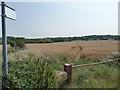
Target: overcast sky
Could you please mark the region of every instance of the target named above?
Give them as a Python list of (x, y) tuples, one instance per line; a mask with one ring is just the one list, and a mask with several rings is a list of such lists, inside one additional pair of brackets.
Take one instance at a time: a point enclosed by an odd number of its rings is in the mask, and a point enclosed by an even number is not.
[[(46, 37), (50, 37), (69, 36), (74, 36), (93, 35), (103, 35), (108, 34), (117, 35), (118, 33), (118, 3), (116, 2), (89, 2), (85, 1), (87, 2), (12, 2), (6, 3), (15, 8), (17, 13), (17, 17), (16, 21), (12, 21), (7, 19), (7, 36), (23, 36), (27, 38)], [(1, 27), (1, 21), (0, 23), (0, 30), (1, 30), (0, 35), (0, 37), (2, 32)], [(110, 0), (113, 1), (115, 0)]]

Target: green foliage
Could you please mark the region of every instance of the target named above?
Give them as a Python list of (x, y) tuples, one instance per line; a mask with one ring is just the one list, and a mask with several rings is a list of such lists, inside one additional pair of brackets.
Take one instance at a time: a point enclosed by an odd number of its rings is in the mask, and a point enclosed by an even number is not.
[[(21, 39), (26, 43), (45, 43), (60, 42), (68, 42), (78, 40), (87, 40), (85, 41), (90, 40), (120, 40), (120, 36), (118, 35), (90, 35), (88, 36), (84, 36), (78, 37), (80, 36), (76, 37), (77, 36), (71, 37), (61, 37), (47, 38), (43, 38), (31, 39), (19, 38), (11, 37), (7, 37), (8, 41), (8, 44), (12, 43), (11, 42), (11, 41), (15, 41), (15, 43), (17, 39), (19, 41)], [(2, 43), (2, 39), (0, 37), (0, 45)]]
[(7, 37), (7, 43), (10, 44), (12, 40), (13, 41), (16, 42), (16, 38), (14, 37)]
[[(69, 63), (73, 65), (85, 64), (96, 63), (94, 62), (104, 61), (101, 59), (87, 59), (81, 58), (77, 60), (68, 60), (64, 55), (45, 58), (44, 61), (42, 61), (33, 55), (31, 54), (26, 54), (29, 52), (26, 50), (22, 50), (17, 52), (15, 52), (11, 54), (15, 54), (15, 60), (18, 60), (15, 62), (9, 62), (9, 71), (8, 80), (4, 80), (4, 78), (3, 77), (4, 85), (5, 85), (11, 88), (45, 88), (52, 87), (52, 88), (56, 87), (56, 82), (55, 78), (57, 78), (57, 83), (60, 88), (118, 88), (118, 64), (115, 63), (117, 62), (110, 62), (110, 65), (109, 63), (91, 66), (73, 68), (72, 73), (72, 80), (71, 84), (68, 84), (66, 81), (66, 73), (62, 70), (64, 70), (63, 67), (65, 63)], [(113, 59), (114, 56), (114, 58), (118, 57), (118, 54), (114, 53), (112, 56)], [(56, 76), (55, 76), (53, 71), (56, 71)], [(62, 72), (63, 74), (60, 73)], [(13, 58), (12, 59), (13, 61)], [(60, 78), (62, 79), (59, 79)]]
[(76, 67), (76, 69), (74, 69), (74, 73), (77, 73), (73, 75), (75, 76), (73, 77), (74, 79), (73, 83), (75, 83), (75, 86), (81, 88), (118, 88), (118, 71), (117, 67), (113, 68), (115, 67), (110, 67), (106, 65), (96, 65), (98, 66), (83, 67), (79, 68), (79, 71)]
[(18, 38), (12, 37), (8, 37), (8, 45), (9, 43), (11, 47), (16, 48), (24, 48), (25, 46), (25, 38)]
[(24, 48), (25, 46), (25, 41), (23, 40), (16, 40), (16, 46), (14, 47), (19, 48)]
[[(89, 66), (83, 67), (73, 68), (72, 73), (72, 82), (70, 84), (66, 82), (67, 77), (65, 72), (63, 75), (59, 76), (59, 79), (61, 76), (61, 79), (57, 80), (58, 86), (60, 88), (118, 88), (118, 65), (117, 67), (116, 62), (109, 62), (114, 64), (114, 66), (109, 66), (108, 63), (104, 64)], [(52, 68), (58, 71), (62, 71), (61, 72), (64, 70), (63, 67), (65, 63), (68, 63), (73, 65), (74, 67), (74, 65), (87, 64), (103, 61), (104, 59), (103, 60), (99, 59), (95, 60), (97, 59), (85, 59), (81, 58), (77, 60), (67, 60), (65, 56), (64, 55), (60, 55), (62, 56), (50, 57), (50, 58), (46, 60), (49, 65), (51, 65)]]
[[(89, 66), (83, 67), (73, 68), (72, 73), (72, 82), (70, 84), (66, 82), (66, 77), (60, 81), (58, 82), (62, 84), (59, 85), (60, 88), (118, 88), (118, 65), (117, 67), (116, 62), (113, 62), (114, 66), (109, 66), (108, 63), (104, 64)], [(74, 67), (74, 65), (87, 64), (94, 63), (100, 60), (81, 59), (80, 59), (76, 61), (75, 60), (73, 61), (69, 61), (69, 63), (73, 65)], [(101, 59), (100, 61), (102, 61)]]
[(51, 65), (52, 68), (56, 70), (63, 70), (63, 66), (66, 62), (67, 64), (67, 60), (65, 56), (64, 55), (60, 55), (62, 56), (51, 57), (47, 60), (45, 61), (50, 65)]
[(76, 37), (62, 37), (50, 38), (46, 38), (32, 39), (26, 39), (26, 43), (46, 43), (59, 42), (67, 42), (77, 40), (120, 40), (120, 36), (116, 35), (89, 35), (91, 36), (86, 36), (78, 37), (74, 36)]
[(10, 41), (9, 43), (11, 47), (15, 47), (16, 43), (15, 41)]
[(15, 62), (9, 62), (9, 73), (6, 81), (5, 78), (4, 76), (3, 78), (3, 85), (9, 87), (10, 89), (17, 88), (40, 88), (44, 89), (51, 88), (55, 88), (56, 86), (54, 71), (52, 69), (48, 64), (43, 61), (36, 58), (31, 55), (30, 54), (29, 58), (26, 58), (26, 60), (24, 60), (25, 58), (23, 60), (19, 60)]
[(53, 41), (49, 38), (41, 38), (37, 39), (26, 39), (26, 43), (52, 43)]

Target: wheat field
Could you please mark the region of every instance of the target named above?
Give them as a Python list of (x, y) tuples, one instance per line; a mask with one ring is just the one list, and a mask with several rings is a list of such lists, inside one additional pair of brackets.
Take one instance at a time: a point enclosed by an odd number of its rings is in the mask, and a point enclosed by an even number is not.
[(43, 54), (47, 56), (47, 55), (49, 56), (64, 55), (68, 57), (69, 59), (73, 59), (78, 57), (93, 58), (102, 58), (112, 54), (114, 52), (118, 52), (118, 41), (109, 41), (105, 40), (107, 41), (82, 41), (66, 42), (53, 43), (43, 44), (28, 44), (26, 45), (29, 51), (37, 55), (41, 55)]

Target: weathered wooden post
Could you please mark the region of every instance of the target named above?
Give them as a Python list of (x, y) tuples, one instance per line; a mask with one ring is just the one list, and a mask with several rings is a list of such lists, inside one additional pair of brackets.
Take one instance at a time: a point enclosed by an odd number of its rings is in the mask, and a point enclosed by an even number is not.
[(72, 80), (72, 65), (70, 64), (64, 64), (64, 70), (67, 74), (67, 82), (69, 82), (69, 84)]

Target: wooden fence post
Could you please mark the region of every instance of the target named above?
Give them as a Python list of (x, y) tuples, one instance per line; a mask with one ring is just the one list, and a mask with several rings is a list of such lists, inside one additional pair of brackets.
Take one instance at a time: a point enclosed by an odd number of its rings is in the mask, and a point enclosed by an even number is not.
[(67, 82), (69, 82), (69, 84), (72, 80), (72, 65), (70, 64), (64, 64), (64, 70), (67, 74)]

